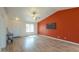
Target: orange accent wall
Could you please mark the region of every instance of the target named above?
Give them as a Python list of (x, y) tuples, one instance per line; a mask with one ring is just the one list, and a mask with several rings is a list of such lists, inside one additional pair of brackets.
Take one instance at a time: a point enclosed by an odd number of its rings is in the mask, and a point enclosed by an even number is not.
[[(74, 42), (79, 43), (79, 8), (73, 8), (71, 9), (70, 9), (59, 11), (51, 15), (38, 23), (38, 34), (46, 35), (58, 38), (65, 40), (66, 40)], [(49, 29), (51, 30), (47, 29), (46, 28), (46, 24), (50, 23), (54, 23), (52, 22), (56, 22), (57, 28), (55, 29)]]

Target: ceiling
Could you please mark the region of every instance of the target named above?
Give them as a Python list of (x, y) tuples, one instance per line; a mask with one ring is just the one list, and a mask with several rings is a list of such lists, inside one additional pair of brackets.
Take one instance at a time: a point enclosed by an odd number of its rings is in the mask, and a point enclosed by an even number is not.
[(31, 13), (31, 10), (34, 8), (32, 7), (5, 7), (6, 12), (8, 15), (9, 19), (14, 20), (15, 20), (17, 16), (20, 20), (28, 22), (38, 22), (42, 20), (48, 16), (54, 13), (59, 10), (68, 9), (71, 7), (33, 7), (35, 8), (39, 10), (39, 18), (36, 20), (33, 19), (29, 13)]

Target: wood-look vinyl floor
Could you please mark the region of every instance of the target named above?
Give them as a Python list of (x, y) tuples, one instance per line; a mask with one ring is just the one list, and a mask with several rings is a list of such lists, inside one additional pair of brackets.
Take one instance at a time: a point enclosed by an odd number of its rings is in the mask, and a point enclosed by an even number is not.
[(14, 42), (13, 43), (9, 43), (5, 49), (3, 49), (3, 52), (79, 52), (79, 46), (74, 44), (69, 43), (57, 40), (44, 37), (42, 36), (34, 35), (32, 36), (31, 36), (19, 38), (14, 39)]

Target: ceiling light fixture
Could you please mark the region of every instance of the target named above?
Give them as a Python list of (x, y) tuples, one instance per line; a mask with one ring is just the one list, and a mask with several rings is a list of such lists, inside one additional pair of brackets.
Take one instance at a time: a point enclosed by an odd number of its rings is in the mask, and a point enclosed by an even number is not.
[(38, 20), (37, 19), (39, 16), (39, 9), (33, 8), (31, 10), (31, 16), (34, 20)]
[(19, 20), (18, 16), (17, 18), (16, 16), (16, 20)]

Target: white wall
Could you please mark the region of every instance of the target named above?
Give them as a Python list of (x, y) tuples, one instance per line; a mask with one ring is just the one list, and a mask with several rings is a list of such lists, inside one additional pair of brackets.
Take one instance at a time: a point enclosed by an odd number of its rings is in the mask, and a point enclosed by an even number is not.
[[(26, 22), (28, 21), (25, 22), (21, 21), (21, 19), (17, 21), (15, 20), (9, 20), (8, 25), (9, 31), (13, 33), (14, 35), (14, 37), (19, 36), (25, 36), (32, 35), (37, 33), (37, 27), (36, 23), (32, 22)], [(26, 24), (34, 24), (34, 28), (35, 28), (34, 32), (30, 33), (26, 32)]]
[(6, 14), (4, 8), (0, 7), (0, 48), (5, 48), (6, 46), (6, 37), (7, 31), (6, 33), (7, 23), (8, 19)]
[(9, 30), (12, 34), (13, 32), (14, 37), (19, 36), (25, 36), (26, 32), (25, 34), (25, 23), (19, 20), (18, 21), (14, 20), (11, 20), (10, 18), (8, 25)]

